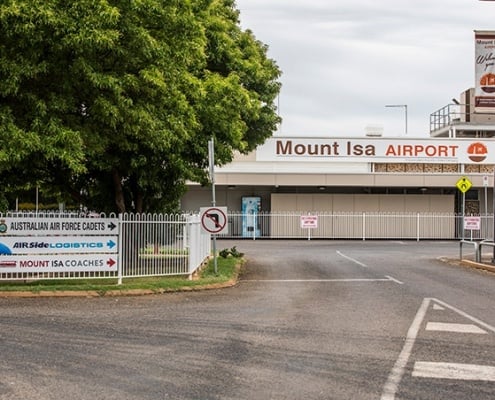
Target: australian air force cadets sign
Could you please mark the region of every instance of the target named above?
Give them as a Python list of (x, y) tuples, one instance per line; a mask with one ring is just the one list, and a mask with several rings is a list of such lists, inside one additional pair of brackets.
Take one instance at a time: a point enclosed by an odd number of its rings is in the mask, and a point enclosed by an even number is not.
[(44, 272), (82, 272), (117, 271), (118, 233), (118, 220), (113, 218), (38, 218), (8, 218), (0, 219), (0, 273), (12, 273), (27, 272), (31, 273)]

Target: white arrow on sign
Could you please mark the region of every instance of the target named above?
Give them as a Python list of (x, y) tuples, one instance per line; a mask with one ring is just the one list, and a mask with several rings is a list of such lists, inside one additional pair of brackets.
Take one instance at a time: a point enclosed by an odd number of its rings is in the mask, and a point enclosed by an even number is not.
[(114, 218), (46, 218), (42, 217), (22, 218), (14, 218), (10, 217), (8, 218), (0, 219), (0, 233), (6, 235), (76, 235), (118, 235), (118, 219)]
[(110, 271), (117, 271), (118, 263), (118, 258), (116, 254), (102, 255), (91, 255), (76, 254), (72, 255), (22, 255), (0, 256), (0, 273), (14, 273), (27, 272), (31, 273), (54, 272), (87, 272)]
[(0, 237), (0, 255), (29, 254), (60, 254), (71, 253), (69, 254), (80, 253), (90, 254), (99, 253), (118, 253), (118, 236), (10, 236), (8, 237)]

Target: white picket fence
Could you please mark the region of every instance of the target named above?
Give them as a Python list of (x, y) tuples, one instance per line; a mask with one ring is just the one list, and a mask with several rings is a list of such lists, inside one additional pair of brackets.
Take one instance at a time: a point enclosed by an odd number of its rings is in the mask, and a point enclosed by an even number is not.
[[(480, 230), (470, 230), (464, 229), (464, 216), (452, 213), (389, 213), (363, 212), (355, 213), (337, 212), (333, 213), (321, 212), (302, 213), (298, 212), (263, 212), (247, 215), (240, 212), (228, 212), (228, 232), (220, 237), (254, 239), (260, 238), (283, 239), (350, 239), (361, 240), (384, 239), (411, 240), (462, 239), (482, 239), (493, 238), (493, 215), (480, 215)], [(317, 221), (316, 226), (306, 228), (302, 226), (302, 220), (310, 215), (316, 217)]]
[(202, 229), (199, 215), (195, 214), (124, 214), (119, 218), (121, 229), (121, 248), (119, 252), (121, 256), (121, 278), (152, 276), (179, 275), (186, 275), (190, 276), (204, 263), (211, 253), (211, 235)]
[[(211, 235), (202, 228), (200, 215), (195, 213), (185, 214), (123, 214), (118, 216), (66, 214), (58, 213), (13, 213), (0, 215), (0, 249), (10, 246), (16, 250), (13, 254), (0, 253), (0, 280), (74, 279), (81, 278), (117, 278), (120, 283), (124, 278), (175, 275), (191, 276), (211, 255)], [(493, 239), (493, 215), (479, 216), (479, 229), (465, 230), (463, 215), (451, 214), (389, 213), (312, 213), (291, 212), (246, 214), (239, 212), (228, 212), (228, 231), (216, 237), (234, 239), (345, 239), (364, 240), (383, 239), (406, 240), (468, 240)], [(28, 221), (47, 226), (70, 226), (72, 221), (82, 221), (91, 226), (108, 222), (118, 228), (102, 236), (94, 233), (84, 233), (79, 236), (72, 231), (65, 233), (45, 231), (23, 231), (23, 235), (15, 236), (7, 225), (17, 222)], [(111, 242), (118, 237), (118, 248), (113, 247), (107, 252), (102, 250), (107, 240)], [(304, 225), (304, 221), (312, 221), (311, 225)], [(38, 253), (30, 247), (42, 249)], [(78, 245), (85, 250), (74, 250)], [(92, 255), (91, 249), (97, 249)]]
[[(52, 213), (21, 213), (17, 212), (0, 215), (0, 247), (4, 252), (0, 257), (0, 280), (13, 280), (118, 278), (120, 284), (124, 278), (175, 275), (185, 275), (190, 277), (209, 258), (211, 251), (211, 235), (202, 229), (199, 215), (177, 214), (126, 214), (106, 216), (102, 214)], [(96, 236), (94, 231), (80, 233), (67, 229), (67, 234), (59, 231), (50, 232), (48, 227), (66, 227), (83, 225), (87, 221), (87, 227), (109, 223), (116, 227), (111, 233)], [(14, 229), (32, 226), (37, 230), (15, 233)], [(119, 247), (111, 247), (105, 252), (107, 242), (112, 243), (115, 237)]]

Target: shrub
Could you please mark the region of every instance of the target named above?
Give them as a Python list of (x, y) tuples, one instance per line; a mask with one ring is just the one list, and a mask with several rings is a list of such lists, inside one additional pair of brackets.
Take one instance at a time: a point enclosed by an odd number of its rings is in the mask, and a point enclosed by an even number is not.
[(234, 246), (230, 249), (224, 249), (219, 252), (219, 255), (224, 258), (228, 258), (230, 256), (236, 258), (242, 258), (244, 255), (244, 253), (239, 252), (236, 248), (236, 246)]

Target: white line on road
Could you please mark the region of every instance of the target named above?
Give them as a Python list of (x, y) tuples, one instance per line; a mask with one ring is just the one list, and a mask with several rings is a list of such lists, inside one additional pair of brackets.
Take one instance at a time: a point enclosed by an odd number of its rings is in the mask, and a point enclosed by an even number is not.
[(367, 268), (367, 265), (361, 262), (346, 255), (339, 251), (336, 251), (337, 254), (342, 257), (364, 268)]
[(247, 279), (241, 281), (243, 282), (294, 282), (298, 283), (305, 282), (390, 282), (392, 281), (397, 283), (397, 281), (388, 277), (386, 278), (353, 278), (331, 279), (269, 279), (254, 280)]
[(429, 306), (430, 300), (429, 298), (425, 298), (422, 303), (408, 331), (404, 345), (386, 382), (382, 393), (381, 400), (394, 400), (398, 389), (399, 384), (402, 378), (408, 361), (421, 325)]
[(397, 279), (392, 277), (393, 276), (386, 275), (386, 277), (390, 279), (392, 281), (397, 283), (401, 285), (405, 283)]
[(495, 367), (491, 366), (453, 363), (431, 362), (419, 362), (415, 362), (415, 363), (412, 375), (414, 377), (463, 380), (488, 381), (495, 381)]
[(492, 326), (466, 313), (448, 304), (437, 299), (434, 298), (430, 300), (432, 300), (437, 303), (444, 307), (449, 309), (466, 318), (470, 320), (480, 326), (490, 331), (495, 333), (495, 327)]
[[(404, 345), (384, 386), (380, 400), (394, 400), (401, 380), (403, 376), (421, 325), (425, 319), (426, 313), (431, 302), (433, 302), (462, 316), (480, 326), (495, 333), (495, 327), (488, 324), (446, 303), (435, 298), (425, 298), (422, 303), (408, 331)], [(446, 377), (449, 373), (445, 372), (450, 369), (456, 371), (456, 379), (473, 379), (478, 373), (478, 380), (482, 375), (484, 380), (491, 380), (495, 381), (495, 367), (466, 364), (440, 363), (419, 363), (415, 376), (420, 376), (421, 373), (430, 373), (431, 378), (433, 373), (431, 370), (435, 370), (437, 375)]]
[(488, 332), (473, 324), (448, 323), (436, 322), (428, 322), (425, 329), (428, 331), (438, 331), (458, 333), (481, 334), (487, 334)]

